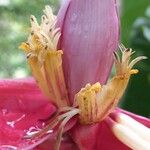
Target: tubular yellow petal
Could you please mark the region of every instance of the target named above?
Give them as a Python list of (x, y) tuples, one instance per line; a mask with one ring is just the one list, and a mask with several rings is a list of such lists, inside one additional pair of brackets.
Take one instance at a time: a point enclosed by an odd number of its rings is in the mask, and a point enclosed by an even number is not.
[[(76, 100), (80, 110), (80, 122), (84, 124), (89, 124), (101, 121), (104, 119), (114, 110), (123, 94), (128, 84), (131, 75), (134, 74), (138, 73), (138, 69), (132, 69), (130, 66), (131, 55), (133, 54), (132, 49), (127, 49), (123, 46), (121, 44), (121, 57), (115, 52), (114, 54), (115, 58), (116, 74), (106, 85), (100, 86), (100, 82), (93, 85), (88, 84), (76, 95), (75, 100)], [(131, 61), (131, 66), (140, 60), (145, 59), (145, 57), (137, 57), (140, 59), (135, 59), (135, 62)]]
[(62, 64), (62, 51), (60, 50), (58, 51), (52, 51), (48, 52), (46, 56), (45, 55), (44, 69), (47, 82), (49, 90), (52, 91), (53, 97), (53, 98), (55, 101), (60, 107), (69, 105), (68, 96), (67, 90), (66, 89), (64, 77), (63, 73)]
[(53, 98), (51, 93), (48, 88), (44, 74), (42, 70), (42, 68), (39, 63), (37, 57), (30, 57), (32, 58), (28, 58), (28, 62), (32, 71), (32, 73), (35, 78), (38, 85), (44, 94), (52, 100), (53, 100), (54, 103), (54, 99), (51, 98)]
[(52, 13), (52, 9), (48, 6), (46, 6), (44, 11), (45, 15), (42, 16), (42, 20), (40, 26), (38, 23), (35, 17), (31, 15), (31, 33), (28, 38), (28, 40), (26, 43), (22, 43), (20, 47), (24, 50), (27, 55), (28, 61), (29, 64), (32, 70), (33, 75), (35, 78), (39, 86), (46, 96), (48, 96), (51, 101), (59, 107), (68, 106), (69, 104), (68, 95), (64, 78), (64, 75), (62, 65), (62, 54), (63, 54), (61, 50), (57, 50), (57, 45), (61, 34), (59, 28), (55, 28), (56, 18)]
[(130, 66), (130, 61), (132, 54), (133, 54), (132, 49), (127, 49), (123, 46), (119, 46), (121, 47), (121, 51), (122, 57), (119, 57), (119, 55), (115, 53), (115, 56), (116, 74), (107, 84), (103, 86), (101, 91), (98, 95), (97, 97), (98, 103), (98, 108), (99, 106), (98, 112), (98, 116), (102, 116), (99, 118), (103, 119), (110, 113), (112, 112), (117, 105), (120, 99), (124, 93), (125, 90), (127, 86), (131, 75), (134, 74), (138, 73), (138, 70), (136, 69), (132, 69)]

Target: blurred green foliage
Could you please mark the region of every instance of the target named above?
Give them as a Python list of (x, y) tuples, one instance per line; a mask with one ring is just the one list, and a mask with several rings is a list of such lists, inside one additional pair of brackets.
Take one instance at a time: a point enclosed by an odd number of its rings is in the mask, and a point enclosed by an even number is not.
[(0, 3), (0, 55), (0, 78), (6, 78), (13, 77), (11, 78), (22, 77), (27, 76), (29, 73), (29, 69), (27, 68), (26, 61), (24, 55), (18, 47), (22, 41), (26, 41), (27, 36), (29, 32), (30, 23), (29, 18), (31, 14), (34, 14), (40, 21), (40, 17), (42, 13), (42, 11), (45, 5), (49, 4), (49, 5), (53, 6), (55, 12), (58, 6), (58, 1), (56, 0), (34, 0), (30, 1), (26, 0), (1, 0)]
[[(139, 17), (140, 17), (144, 16), (145, 12), (145, 11), (148, 7), (149, 5), (150, 7), (150, 0), (122, 0), (122, 9), (121, 24), (121, 28), (122, 42), (127, 45), (130, 43), (129, 37), (130, 38), (133, 27), (133, 24), (135, 20)], [(119, 1), (121, 0), (117, 0)]]
[[(22, 51), (17, 48), (21, 42), (26, 40), (29, 30), (30, 25), (29, 16), (32, 14), (36, 16), (39, 21), (43, 9), (46, 4), (50, 4), (56, 13), (59, 6), (58, 5), (58, 0), (34, 0), (30, 1), (24, 0), (1, 0), (0, 3), (0, 64), (0, 78), (13, 78), (24, 77), (30, 74), (29, 70), (26, 63), (26, 59)], [(145, 55), (150, 58), (150, 4), (149, 0), (122, 0), (121, 11), (121, 32), (122, 42), (125, 46), (130, 47), (137, 51), (137, 55)], [(137, 66), (141, 73), (133, 77), (130, 82), (128, 89), (124, 97), (124, 101), (123, 101), (120, 106), (131, 111), (137, 113), (147, 116), (150, 116), (150, 91), (149, 93), (150, 87), (150, 59), (140, 62), (138, 66)]]
[[(126, 13), (129, 15), (123, 15), (122, 22), (123, 26), (122, 27), (122, 38), (124, 42), (125, 43), (135, 50), (137, 56), (142, 55), (146, 56), (149, 58), (148, 59), (141, 62), (135, 67), (141, 71), (138, 75), (132, 77), (129, 84), (128, 88), (124, 97), (124, 103), (122, 103), (122, 107), (128, 110), (145, 116), (150, 117), (150, 2), (146, 0), (138, 0), (136, 5), (131, 1), (126, 0), (127, 2), (131, 3), (130, 7), (128, 7), (129, 4), (124, 6), (127, 7), (128, 12)], [(129, 25), (129, 29), (127, 25), (127, 23)], [(124, 29), (123, 27), (127, 26)]]

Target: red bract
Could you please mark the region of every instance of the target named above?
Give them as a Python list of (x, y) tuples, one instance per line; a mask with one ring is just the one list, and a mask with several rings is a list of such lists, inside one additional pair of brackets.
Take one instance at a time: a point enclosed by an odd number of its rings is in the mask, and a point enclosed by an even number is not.
[[(0, 108), (0, 144), (2, 150), (7, 149), (7, 146), (12, 147), (12, 149), (16, 147), (27, 149), (30, 147), (34, 147), (32, 141), (28, 142), (22, 138), (25, 132), (30, 130), (31, 128), (37, 130), (38, 127), (41, 128), (44, 121), (43, 119), (46, 119), (56, 111), (55, 107), (49, 103), (45, 97), (41, 93), (35, 83), (32, 79), (27, 79), (25, 80), (5, 80), (0, 82), (0, 95), (1, 99)], [(67, 132), (64, 139), (62, 143), (62, 149), (67, 150), (79, 149), (86, 150), (98, 149), (108, 150), (111, 148), (117, 150), (128, 150), (130, 149), (120, 142), (113, 134), (105, 120), (104, 121), (95, 125), (88, 125), (84, 126), (79, 123), (76, 124), (71, 130)], [(54, 134), (51, 134), (48, 140), (43, 143), (35, 148), (35, 150), (53, 150), (54, 140)], [(127, 114), (148, 127), (150, 127), (150, 123), (149, 119), (144, 118), (120, 109), (117, 109), (117, 111)]]
[[(34, 127), (37, 129), (37, 127), (40, 127), (43, 122), (42, 120), (45, 119), (55, 112), (55, 107), (48, 103), (35, 84), (33, 80), (28, 79), (26, 80), (7, 80), (1, 81), (0, 86), (0, 93), (1, 101), (0, 105), (1, 111), (0, 119), (1, 121), (1, 125), (0, 140), (2, 148), (3, 149), (8, 146), (12, 148), (19, 147), (25, 149), (34, 147), (33, 143), (22, 139), (24, 132)], [(66, 150), (73, 149), (77, 149), (77, 147), (84, 150), (97, 149), (102, 149), (109, 150), (110, 148), (121, 149), (125, 150), (130, 148), (128, 148), (116, 139), (112, 132), (105, 121), (95, 125), (85, 126), (78, 123), (68, 132), (72, 138), (73, 138), (74, 142), (70, 139), (67, 138), (62, 145), (62, 149)], [(150, 127), (150, 121), (147, 119), (122, 110), (117, 108), (117, 111), (127, 114), (131, 116), (135, 119), (149, 127)], [(47, 150), (54, 145), (54, 135), (52, 134), (47, 141), (41, 145), (40, 145), (35, 149), (43, 150)], [(75, 146), (74, 141), (76, 144)], [(109, 145), (108, 143), (109, 140)]]
[(4, 80), (0, 82), (0, 134), (0, 145), (6, 145), (17, 146), (21, 145), (24, 140), (22, 138), (24, 135), (24, 131), (27, 130), (35, 130), (43, 127), (43, 121), (39, 121), (45, 119), (46, 119), (56, 111), (55, 107), (49, 103), (48, 104), (47, 98), (44, 97), (39, 90), (34, 81), (30, 79), (25, 79), (27, 80)]
[[(24, 149), (22, 150), (29, 149), (35, 147), (34, 143), (36, 143), (36, 145), (40, 145), (37, 143), (42, 140), (40, 139), (39, 138), (36, 142), (29, 140), (27, 140), (23, 138), (26, 132), (33, 132), (38, 130), (44, 127), (48, 118), (55, 113), (56, 109), (54, 105), (50, 104), (45, 96), (41, 93), (39, 89), (36, 85), (33, 79), (29, 78), (28, 79), (12, 80), (6, 80), (0, 81), (0, 136), (0, 148), (1, 150), (8, 149)], [(49, 139), (49, 140), (35, 150), (46, 150), (53, 146), (54, 144), (54, 139), (55, 133), (52, 133), (49, 137), (45, 139)], [(67, 149), (69, 150), (73, 144), (73, 142), (67, 142), (72, 140), (67, 138), (62, 142), (66, 144), (62, 144), (63, 149)]]
[[(119, 150), (128, 150), (132, 149), (128, 147), (121, 142), (116, 138), (112, 132), (111, 128), (108, 124), (108, 118), (105, 119), (105, 120), (100, 123), (98, 123), (94, 125), (81, 126), (79, 123), (72, 129), (71, 129), (70, 133), (75, 142), (81, 150), (94, 150), (92, 149), (99, 150), (108, 150), (112, 149)], [(126, 114), (149, 128), (150, 128), (150, 120), (144, 117), (136, 115), (130, 112), (125, 111), (117, 108), (116, 111), (117, 112), (122, 112), (120, 113)]]
[(71, 131), (71, 133), (72, 137), (77, 144), (79, 148), (79, 149), (84, 150), (94, 150), (92, 149), (99, 150), (108, 150), (112, 149), (119, 150), (129, 150), (130, 148), (126, 146), (117, 139), (113, 134), (111, 130), (108, 126), (107, 122), (105, 120), (95, 125), (82, 126), (79, 124), (76, 125)]

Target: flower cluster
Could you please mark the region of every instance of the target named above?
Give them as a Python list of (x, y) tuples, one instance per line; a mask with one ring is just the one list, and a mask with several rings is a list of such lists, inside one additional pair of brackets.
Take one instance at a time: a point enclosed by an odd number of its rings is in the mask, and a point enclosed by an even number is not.
[[(117, 105), (123, 95), (132, 74), (137, 74), (138, 70), (132, 68), (136, 63), (147, 58), (144, 56), (140, 56), (132, 60), (131, 57), (134, 53), (132, 49), (126, 48), (121, 44), (119, 47), (120, 51), (116, 52), (118, 44), (119, 28), (119, 21), (116, 8), (116, 4), (114, 0), (96, 0), (91, 2), (91, 0), (68, 0), (63, 3), (57, 17), (54, 15), (50, 7), (46, 5), (40, 25), (34, 16), (31, 16), (31, 30), (27, 42), (23, 42), (20, 47), (26, 54), (27, 60), (38, 87), (32, 79), (11, 81), (1, 81), (0, 84), (1, 97), (0, 110), (1, 108), (0, 117), (1, 122), (0, 125), (4, 130), (0, 132), (0, 149), (8, 149), (27, 150), (31, 149), (38, 150), (49, 150), (47, 149), (57, 150), (61, 149), (68, 150), (76, 149), (87, 150), (100, 149), (107, 150), (111, 149), (120, 150), (127, 150), (131, 149), (138, 150), (148, 150), (150, 146), (149, 144), (150, 138), (150, 120), (119, 109)], [(114, 60), (116, 73), (110, 81), (107, 81)]]

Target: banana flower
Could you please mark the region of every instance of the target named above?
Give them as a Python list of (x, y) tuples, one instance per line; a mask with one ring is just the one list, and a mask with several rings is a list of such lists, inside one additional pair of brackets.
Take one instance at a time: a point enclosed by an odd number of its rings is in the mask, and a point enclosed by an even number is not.
[[(28, 38), (27, 42), (23, 42), (20, 47), (26, 54), (28, 63), (32, 71), (35, 82), (32, 78), (16, 80), (4, 80), (0, 82), (0, 149), (5, 150), (60, 150), (94, 150), (108, 150), (112, 149), (119, 150), (128, 150), (132, 149), (137, 150), (148, 150), (150, 146), (150, 120), (146, 118), (133, 114), (118, 108), (117, 105), (123, 94), (132, 75), (138, 73), (138, 69), (133, 69), (134, 65), (141, 60), (146, 59), (146, 56), (140, 56), (132, 60), (131, 57), (134, 53), (132, 49), (126, 48), (122, 45), (119, 46), (120, 51), (116, 52), (119, 36), (119, 21), (117, 13), (115, 0), (65, 0), (57, 16), (54, 15), (50, 7), (46, 5), (40, 25), (34, 16), (31, 16), (31, 32)], [(107, 81), (114, 60), (115, 64), (116, 74), (110, 81)]]

